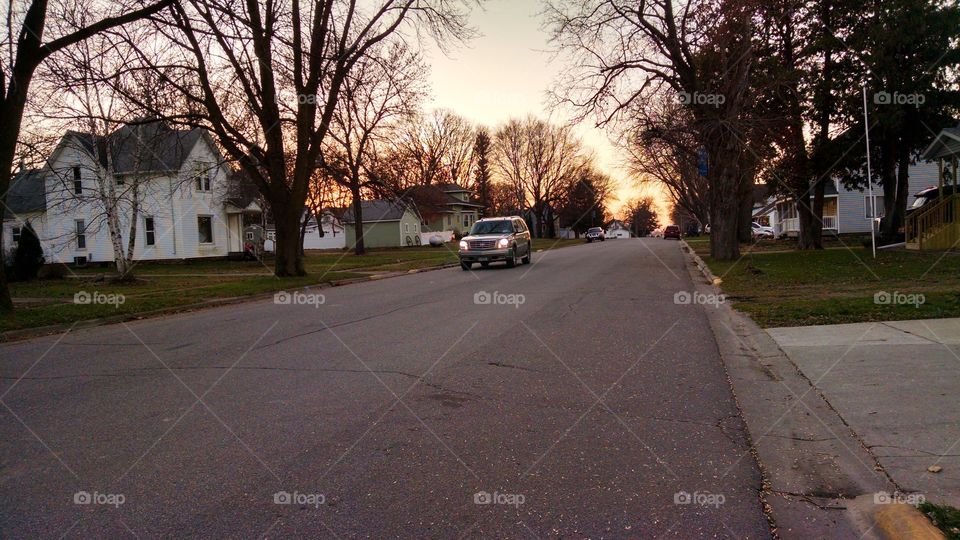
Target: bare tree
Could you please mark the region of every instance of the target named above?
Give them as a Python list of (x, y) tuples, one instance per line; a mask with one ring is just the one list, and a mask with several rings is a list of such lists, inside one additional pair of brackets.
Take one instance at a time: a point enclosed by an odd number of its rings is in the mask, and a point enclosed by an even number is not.
[(711, 255), (718, 259), (731, 260), (739, 257), (738, 225), (743, 174), (740, 164), (750, 150), (746, 145), (743, 122), (750, 96), (751, 69), (754, 59), (752, 37), (756, 5), (736, 0), (653, 0), (639, 3), (614, 0), (555, 0), (548, 5), (547, 14), (556, 45), (573, 56), (573, 67), (559, 83), (557, 102), (577, 107), (584, 114), (597, 114), (602, 125), (620, 118), (634, 106), (660, 95), (678, 95), (692, 115), (700, 144), (706, 153), (710, 191)]
[[(74, 45), (96, 34), (155, 14), (169, 6), (174, 0), (161, 0), (138, 7), (115, 4), (110, 12), (88, 12), (85, 6), (77, 6), (75, 2), (67, 1), (50, 6), (48, 0), (32, 0), (27, 2), (7, 1), (4, 28), (5, 34), (0, 44), (0, 124), (3, 128), (0, 132), (0, 197), (4, 201), (9, 188), (21, 126), (33, 76), (36, 70), (50, 55)], [(87, 22), (78, 28), (64, 30), (55, 24), (48, 28), (48, 11), (53, 11), (56, 16), (71, 12), (83, 11)], [(13, 305), (6, 282), (6, 276), (0, 271), (0, 311), (13, 310)], [(3, 261), (3, 255), (0, 249), (0, 267)], [(0, 245), (2, 245), (2, 229), (0, 229)], [(53, 39), (43, 40), (45, 34)]]
[(673, 202), (695, 216), (703, 224), (710, 223), (709, 204), (709, 187), (706, 178), (700, 170), (702, 155), (695, 130), (692, 125), (689, 112), (678, 103), (666, 101), (659, 103), (648, 103), (642, 108), (638, 108), (623, 140), (622, 146), (627, 154), (627, 164), (632, 174), (642, 183), (652, 182), (664, 186)]
[(426, 69), (419, 56), (409, 51), (405, 45), (398, 42), (373, 49), (343, 81), (342, 95), (335, 110), (329, 138), (329, 151), (320, 157), (332, 178), (351, 193), (354, 224), (356, 233), (354, 250), (357, 255), (364, 254), (362, 202), (363, 191), (377, 181), (368, 171), (376, 146), (389, 140), (387, 135), (392, 132), (390, 122), (409, 117), (416, 107), (418, 99), (424, 92)]
[(536, 221), (536, 236), (541, 237), (551, 236), (555, 205), (564, 197), (566, 189), (589, 162), (584, 156), (582, 144), (573, 134), (571, 127), (552, 124), (529, 116), (524, 120), (510, 120), (496, 132), (494, 139), (494, 162), (502, 178), (512, 186), (517, 199), (533, 211)]
[[(187, 111), (156, 111), (174, 119), (211, 130), (225, 151), (251, 177), (270, 204), (276, 227), (275, 275), (284, 277), (305, 274), (299, 246), (301, 220), (313, 173), (320, 161), (346, 81), (374, 48), (392, 39), (405, 40), (413, 33), (429, 35), (443, 44), (470, 37), (465, 0), (376, 0), (362, 3), (342, 0), (293, 1), (185, 0), (173, 6), (171, 16), (158, 23), (156, 30), (170, 45), (158, 57), (142, 54), (143, 67), (159, 72), (159, 66), (177, 66), (175, 75), (164, 76), (164, 82), (182, 93)], [(287, 166), (288, 156), (293, 158), (292, 168)]]

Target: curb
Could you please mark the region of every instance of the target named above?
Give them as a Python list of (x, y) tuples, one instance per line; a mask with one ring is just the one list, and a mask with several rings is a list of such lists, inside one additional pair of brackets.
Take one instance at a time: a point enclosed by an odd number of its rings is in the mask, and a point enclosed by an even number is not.
[[(0, 333), (0, 343), (8, 343), (55, 334), (63, 333), (69, 330), (84, 329), (137, 320), (162, 317), (163, 316), (268, 299), (273, 297), (275, 293), (280, 290), (243, 296), (214, 299), (196, 303), (95, 319), (80, 320), (73, 323), (67, 323), (30, 328), (11, 330)], [(290, 289), (296, 291), (315, 288), (322, 289), (380, 280), (436, 270), (458, 267), (459, 262), (431, 267), (392, 272), (376, 275), (338, 280)]]
[(720, 285), (722, 280), (714, 275), (706, 263), (702, 259), (686, 242), (687, 241), (681, 239), (681, 249), (687, 253), (692, 257), (694, 263), (709, 282), (715, 286)]
[(888, 540), (945, 540), (945, 535), (938, 529), (916, 508), (907, 504), (892, 504), (874, 512), (875, 522)]
[[(946, 540), (945, 535), (938, 529), (914, 506), (903, 504), (881, 505), (874, 503), (871, 496), (865, 495), (856, 499), (864, 499), (863, 503), (850, 499), (834, 499), (837, 509), (845, 508), (849, 525), (818, 531), (840, 536), (855, 534), (850, 538), (867, 538), (876, 536), (891, 540)], [(780, 528), (787, 528), (791, 525), (798, 525), (799, 529), (790, 532), (803, 534), (803, 529), (811, 522), (797, 521), (795, 511), (791, 511), (789, 502), (780, 501), (775, 498), (764, 501), (770, 504), (769, 510), (772, 523)], [(714, 286), (719, 285), (723, 281), (716, 277), (702, 259), (683, 241), (682, 249), (690, 256), (690, 260), (708, 282)], [(763, 475), (765, 483), (770, 482), (770, 470), (759, 454), (755, 454)], [(733, 311), (746, 320), (752, 322), (747, 315)], [(756, 452), (756, 446), (751, 434), (751, 444)], [(781, 495), (773, 488), (770, 495)], [(777, 521), (778, 514), (782, 518), (783, 524)], [(768, 484), (767, 489), (774, 487)], [(777, 531), (783, 533), (788, 531)]]

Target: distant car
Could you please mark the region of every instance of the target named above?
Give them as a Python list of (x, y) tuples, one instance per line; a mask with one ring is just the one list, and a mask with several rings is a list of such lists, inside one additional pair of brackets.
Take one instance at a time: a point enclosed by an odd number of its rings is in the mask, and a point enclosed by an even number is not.
[(751, 226), (752, 228), (752, 236), (754, 239), (767, 238), (771, 238), (771, 239), (775, 237), (775, 233), (773, 227), (763, 226), (756, 222), (752, 222)]
[(672, 238), (676, 238), (674, 239), (680, 240), (681, 236), (679, 227), (675, 225), (669, 225), (664, 228), (663, 233), (663, 238), (667, 239)]
[(601, 241), (605, 241), (605, 233), (603, 229), (599, 227), (594, 227), (589, 229), (588, 229), (585, 236), (587, 243), (591, 243), (595, 240)]
[(483, 267), (487, 267), (491, 262), (504, 261), (508, 267), (516, 267), (518, 259), (523, 265), (531, 263), (532, 247), (532, 242), (530, 233), (523, 219), (517, 216), (484, 218), (474, 223), (468, 236), (460, 240), (458, 254), (461, 267), (464, 271), (470, 270), (474, 263), (478, 263)]

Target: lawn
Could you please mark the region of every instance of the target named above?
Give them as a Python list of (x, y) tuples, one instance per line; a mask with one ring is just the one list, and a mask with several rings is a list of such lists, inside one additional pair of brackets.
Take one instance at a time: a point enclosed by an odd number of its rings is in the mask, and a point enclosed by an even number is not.
[(881, 250), (874, 261), (869, 250), (848, 242), (849, 249), (828, 249), (816, 251), (765, 253), (761, 251), (747, 252), (736, 262), (722, 262), (709, 259), (709, 243), (696, 239), (689, 244), (707, 263), (715, 275), (722, 279), (721, 287), (736, 308), (748, 314), (763, 327), (793, 326), (950, 317), (960, 317), (960, 253), (920, 252), (897, 250)]
[[(180, 263), (142, 263), (135, 266), (136, 283), (127, 284), (113, 283), (110, 278), (116, 274), (111, 267), (92, 267), (70, 270), (65, 279), (36, 280), (31, 282), (9, 284), (17, 307), (13, 313), (0, 319), (0, 332), (47, 326), (115, 316), (138, 316), (152, 311), (176, 309), (203, 303), (311, 286), (347, 279), (440, 266), (457, 262), (456, 244), (434, 248), (375, 249), (360, 257), (346, 251), (320, 251), (307, 253), (304, 264), (307, 275), (299, 278), (278, 279), (272, 274), (272, 262), (211, 260)], [(534, 239), (534, 249), (552, 249), (582, 243), (582, 240)], [(75, 295), (81, 292), (100, 295), (98, 299), (123, 298), (123, 302), (79, 304), (74, 302)]]

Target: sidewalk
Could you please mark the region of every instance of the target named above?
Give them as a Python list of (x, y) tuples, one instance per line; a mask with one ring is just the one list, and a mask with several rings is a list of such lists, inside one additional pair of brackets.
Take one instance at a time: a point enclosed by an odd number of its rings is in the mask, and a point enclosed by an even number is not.
[[(766, 331), (866, 446), (901, 490), (923, 494), (930, 501), (960, 507), (960, 353), (960, 318), (867, 323), (770, 329)], [(929, 467), (942, 467), (939, 473), (928, 472)]]

